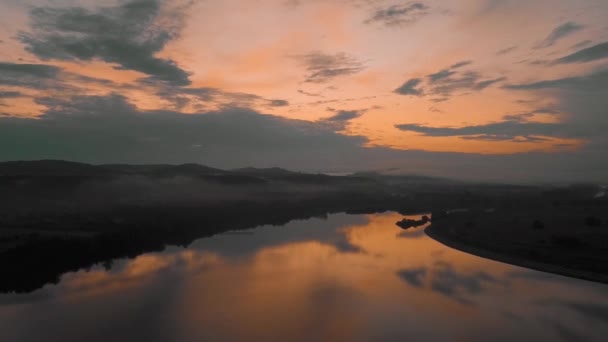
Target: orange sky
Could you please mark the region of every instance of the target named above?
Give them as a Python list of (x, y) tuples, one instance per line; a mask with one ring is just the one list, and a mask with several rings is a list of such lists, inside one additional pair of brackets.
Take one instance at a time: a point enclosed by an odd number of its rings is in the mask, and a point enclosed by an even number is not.
[[(605, 66), (607, 60), (548, 66), (549, 62), (608, 39), (605, 21), (608, 9), (604, 0), (586, 1), (548, 0), (529, 2), (502, 0), (421, 1), (417, 2), (384, 0), (375, 2), (338, 0), (326, 1), (244, 0), (159, 2), (162, 10), (155, 18), (159, 27), (171, 27), (172, 36), (153, 57), (170, 61), (189, 74), (190, 84), (181, 89), (214, 87), (222, 93), (211, 101), (200, 101), (191, 95), (180, 95), (185, 99), (178, 111), (195, 114), (232, 105), (249, 107), (259, 112), (315, 122), (344, 111), (357, 111), (357, 116), (344, 121), (338, 132), (367, 137), (369, 146), (381, 146), (395, 149), (503, 154), (536, 151), (554, 152), (576, 150), (590, 142), (584, 137), (556, 134), (549, 136), (542, 132), (508, 136), (495, 135), (484, 138), (483, 134), (431, 136), (394, 127), (403, 123), (439, 128), (455, 128), (505, 122), (505, 116), (532, 112), (544, 108), (553, 108), (553, 112), (529, 115), (521, 122), (568, 122), (579, 113), (558, 106), (560, 99), (555, 93), (511, 90), (504, 86), (579, 76)], [(41, 0), (19, 1), (3, 0), (0, 13), (2, 50), (0, 62), (44, 64), (62, 67), (62, 78), (78, 89), (78, 94), (102, 95), (117, 91), (142, 110), (176, 109), (173, 101), (156, 94), (159, 84), (138, 82), (148, 75), (137, 68), (126, 67), (106, 56), (84, 59), (37, 55), (20, 35), (35, 32), (35, 19), (28, 10), (38, 7), (62, 8), (56, 2)], [(28, 95), (21, 98), (0, 98), (0, 109), (4, 116), (31, 117), (41, 115), (49, 108), (33, 100), (38, 96), (71, 96), (75, 93), (52, 89), (36, 89), (0, 83), (0, 91), (16, 91)], [(79, 6), (93, 12), (103, 7), (114, 8), (130, 1), (67, 1), (62, 7)], [(419, 94), (400, 94), (394, 91), (410, 79), (420, 79)], [(449, 73), (433, 85), (429, 77), (443, 70)], [(270, 100), (285, 100), (285, 106), (269, 106)], [(112, 81), (114, 85), (102, 84), (98, 79)], [(253, 94), (257, 98), (243, 97), (238, 94)], [(92, 79), (83, 81), (80, 74)], [(462, 66), (449, 67), (462, 62)]]

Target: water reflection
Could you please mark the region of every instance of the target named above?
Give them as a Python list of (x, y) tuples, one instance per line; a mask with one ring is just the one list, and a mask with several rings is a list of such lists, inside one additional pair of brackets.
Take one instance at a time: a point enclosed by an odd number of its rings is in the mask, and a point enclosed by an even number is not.
[(390, 213), (379, 215), (334, 215), (324, 218), (293, 222), (282, 227), (261, 227), (246, 233), (229, 233), (197, 241), (188, 248), (168, 248), (165, 252), (142, 255), (132, 260), (118, 260), (111, 264), (64, 275), (58, 285), (50, 285), (28, 295), (0, 295), (0, 341), (92, 341), (307, 340), (506, 340), (539, 338), (545, 340), (600, 340), (608, 334), (608, 286), (538, 272), (483, 259), (452, 250), (426, 237), (422, 228), (403, 230), (394, 225), (402, 216)]

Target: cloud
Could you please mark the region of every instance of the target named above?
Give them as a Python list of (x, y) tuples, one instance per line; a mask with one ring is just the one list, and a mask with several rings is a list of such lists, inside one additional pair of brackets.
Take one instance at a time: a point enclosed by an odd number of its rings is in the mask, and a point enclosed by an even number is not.
[(325, 119), (324, 120), (332, 122), (338, 122), (349, 121), (355, 119), (359, 117), (363, 114), (363, 111), (353, 110), (341, 110), (336, 114), (332, 116)]
[(454, 64), (450, 66), (450, 69), (454, 69), (461, 68), (461, 67), (470, 65), (474, 62), (473, 61), (467, 60), (466, 61), (462, 61)]
[(497, 83), (505, 81), (507, 77), (499, 77), (491, 79), (487, 79), (477, 72), (465, 70), (465, 71), (457, 70), (463, 67), (470, 65), (473, 61), (462, 61), (449, 67), (428, 75), (424, 79), (420, 78), (416, 78), (408, 80), (400, 87), (395, 90), (395, 92), (402, 95), (425, 96), (429, 95), (440, 96), (441, 100), (446, 99), (455, 92), (470, 91), (481, 91)]
[(477, 295), (483, 292), (486, 285), (490, 283), (495, 283), (496, 279), (492, 276), (482, 271), (468, 274), (455, 271), (450, 265), (445, 265), (434, 270), (431, 279), (431, 289), (436, 292), (465, 305), (473, 305), (473, 301), (465, 297)]
[(483, 292), (486, 285), (494, 283), (497, 281), (494, 277), (482, 271), (471, 273), (462, 273), (455, 270), (451, 265), (444, 263), (434, 265), (436, 266), (431, 269), (423, 268), (415, 268), (400, 270), (397, 274), (401, 279), (410, 285), (417, 288), (421, 288), (425, 285), (424, 281), (428, 278), (428, 287), (433, 291), (459, 303), (466, 305), (472, 305), (475, 303), (469, 298)]
[(439, 95), (440, 96), (447, 97), (451, 96), (454, 92), (467, 91), (481, 91), (492, 85), (506, 80), (506, 77), (501, 77), (483, 80), (482, 76), (478, 72), (468, 71), (457, 73), (451, 70), (443, 70), (444, 74), (437, 78), (438, 73), (428, 75), (429, 80), (427, 84), (430, 88), (427, 94)]
[(510, 135), (484, 134), (478, 135), (462, 136), (459, 138), (466, 140), (489, 141), (491, 142), (496, 141), (508, 141), (518, 143), (528, 142), (529, 143), (542, 142), (549, 141), (549, 139), (544, 138), (536, 136), (517, 136), (515, 137)]
[(536, 49), (545, 48), (555, 45), (554, 44), (558, 41), (584, 29), (585, 27), (576, 23), (572, 22), (567, 22), (557, 27), (542, 41), (535, 46)]
[(581, 49), (590, 45), (594, 42), (590, 40), (583, 40), (585, 41), (581, 41), (575, 44), (570, 48), (574, 49)]
[(429, 13), (429, 6), (420, 2), (411, 2), (401, 5), (393, 5), (388, 7), (377, 9), (371, 17), (364, 22), (368, 24), (377, 23), (387, 26), (399, 26), (414, 23)]
[(41, 64), (32, 64), (20, 63), (0, 62), (0, 90), (4, 93), (6, 97), (16, 92), (15, 88), (23, 88), (54, 95), (55, 96), (68, 96), (71, 94), (81, 93), (85, 91), (83, 87), (89, 84), (93, 84), (108, 87), (112, 87), (116, 90), (125, 87), (108, 80), (100, 79), (67, 72), (61, 68), (56, 66)]
[(497, 56), (505, 55), (517, 49), (519, 47), (517, 46), (511, 46), (506, 48), (505, 48), (498, 51), (496, 53)]
[[(608, 106), (608, 70), (599, 70), (585, 75), (525, 83), (504, 85), (504, 89), (528, 92), (532, 95), (553, 99), (551, 107), (542, 107), (524, 113), (505, 115), (502, 121), (492, 123), (459, 127), (437, 127), (415, 124), (409, 124), (396, 125), (397, 129), (409, 132), (415, 132), (427, 137), (457, 137), (467, 140), (524, 142), (531, 143), (543, 142), (551, 138), (560, 139), (574, 139), (587, 144), (583, 149), (577, 152), (579, 158), (588, 158), (596, 161), (608, 146), (605, 132), (608, 127), (608, 118), (605, 114), (605, 110)], [(530, 120), (537, 115), (550, 115), (554, 117), (551, 122), (536, 122)]]
[(190, 111), (199, 111), (210, 110), (225, 107), (251, 107), (255, 106), (278, 107), (284, 107), (289, 105), (288, 100), (276, 99), (267, 99), (256, 94), (240, 92), (230, 92), (218, 88), (208, 87), (186, 87), (174, 86), (166, 83), (148, 82), (140, 82), (140, 85), (148, 87), (148, 91), (169, 102), (171, 109), (180, 111), (189, 107)]
[(289, 101), (285, 100), (277, 99), (273, 100), (270, 100), (269, 102), (269, 106), (274, 107), (282, 107), (289, 106)]
[(477, 90), (482, 90), (490, 86), (495, 84), (506, 80), (508, 78), (504, 77), (500, 77), (492, 79), (491, 79), (478, 82), (472, 86), (472, 89)]
[[(101, 96), (38, 97), (36, 102), (48, 108), (39, 118), (0, 117), (0, 160), (62, 159), (93, 163), (121, 163), (140, 164), (163, 163), (199, 163), (222, 168), (231, 168), (251, 166), (266, 167), (277, 166), (309, 172), (349, 172), (368, 169), (370, 164), (377, 168), (401, 167), (405, 172), (474, 180), (553, 181), (590, 180), (606, 181), (608, 166), (604, 157), (605, 148), (591, 145), (577, 152), (549, 153), (531, 153), (499, 156), (464, 153), (451, 153), (410, 150), (405, 151), (382, 147), (370, 147), (368, 138), (337, 133), (336, 129), (349, 121), (304, 121), (263, 114), (247, 109), (230, 107), (188, 114), (170, 110), (140, 110), (121, 95), (110, 94)], [(596, 130), (603, 135), (605, 131), (600, 124)]]
[(24, 75), (29, 75), (40, 78), (52, 78), (56, 77), (58, 73), (61, 69), (59, 67), (41, 64), (22, 64), (6, 62), (0, 62), (0, 70), (2, 74), (7, 73), (14, 73)]
[(39, 89), (48, 87), (48, 82), (57, 79), (58, 76), (62, 69), (55, 66), (40, 64), (24, 64), (5, 62), (0, 62), (0, 85), (4, 86), (23, 87)]
[(14, 91), (0, 91), (0, 99), (7, 98), (14, 98), (21, 97), (24, 95), (20, 92)]
[(431, 89), (428, 93), (439, 95), (446, 97), (457, 91), (480, 91), (494, 84), (506, 80), (506, 77), (501, 77), (483, 80), (483, 76), (476, 72), (470, 71), (459, 72), (454, 70), (454, 66), (449, 69), (446, 69), (434, 74), (427, 75)]
[(606, 70), (601, 70), (587, 75), (540, 81), (530, 83), (512, 84), (504, 86), (505, 89), (518, 90), (532, 90), (555, 89), (560, 89), (574, 91), (602, 91), (608, 88), (608, 69)]
[[(504, 89), (524, 91), (531, 95), (548, 99), (552, 99), (551, 109), (558, 113), (555, 118), (559, 119), (559, 123), (554, 124), (553, 136), (570, 137), (584, 139), (587, 145), (577, 152), (578, 160), (573, 162), (580, 162), (584, 159), (595, 160), (602, 160), (608, 145), (608, 139), (605, 133), (608, 128), (608, 116), (606, 116), (606, 108), (608, 108), (608, 70), (600, 69), (589, 73), (577, 76), (554, 79), (540, 80), (535, 82), (506, 85)], [(549, 132), (544, 131), (550, 127), (546, 126), (542, 133), (549, 134)]]
[(448, 78), (449, 77), (456, 73), (457, 72), (450, 69), (445, 69), (436, 73), (428, 75), (427, 77), (429, 78), (431, 82), (436, 82), (442, 79)]
[(531, 111), (517, 114), (505, 115), (502, 119), (509, 121), (519, 121), (521, 122), (526, 121), (536, 115), (542, 114), (545, 115), (556, 115), (561, 113), (553, 108), (548, 107), (544, 107)]
[(422, 82), (422, 79), (418, 78), (414, 78), (407, 81), (401, 86), (393, 91), (398, 94), (405, 95), (422, 96), (424, 92), (423, 93), (423, 89), (419, 88), (419, 86)]
[(277, 116), (260, 114), (251, 110), (234, 108), (196, 114), (184, 114), (172, 111), (141, 111), (121, 95), (113, 94), (106, 96), (75, 96), (68, 99), (52, 98), (40, 98), (36, 101), (49, 109), (38, 119), (20, 118), (0, 118), (0, 154), (3, 160), (26, 159), (56, 159), (79, 160), (87, 162), (168, 163), (202, 162), (225, 167), (235, 167), (253, 165), (289, 165), (305, 169), (305, 164), (313, 162), (330, 165), (339, 162), (335, 157), (352, 152), (357, 152), (367, 140), (358, 136), (347, 136), (336, 133), (331, 127), (322, 123), (287, 119)]
[(163, 0), (130, 0), (111, 7), (104, 7), (93, 10), (82, 7), (53, 8), (49, 7), (34, 7), (30, 12), (31, 32), (19, 32), (18, 38), (26, 47), (29, 52), (44, 60), (81, 61), (101, 60), (116, 65), (117, 69), (133, 70), (147, 75), (152, 80), (166, 82), (173, 85), (190, 85), (189, 73), (180, 68), (174, 60), (156, 57), (156, 54), (163, 50), (167, 43), (177, 38), (183, 24), (184, 8), (178, 6), (171, 9), (165, 9)]
[(412, 286), (418, 288), (422, 288), (424, 284), (424, 280), (426, 276), (427, 272), (426, 268), (418, 268), (416, 269), (407, 269), (397, 272), (397, 275), (403, 280)]
[(301, 62), (309, 73), (306, 77), (305, 82), (312, 83), (325, 83), (337, 77), (352, 75), (360, 72), (365, 69), (363, 63), (356, 58), (345, 53), (328, 54), (317, 51), (308, 54), (295, 56), (295, 58)]
[(479, 16), (484, 16), (489, 14), (495, 11), (497, 11), (504, 7), (508, 4), (510, 0), (484, 0), (483, 2), (482, 0), (482, 5), (479, 11)]
[(305, 95), (311, 97), (324, 97), (323, 95), (319, 93), (315, 93), (309, 92), (299, 89), (297, 92), (303, 95)]
[(554, 61), (553, 64), (562, 64), (583, 63), (590, 62), (606, 58), (608, 58), (608, 42), (604, 42), (576, 52), (567, 56), (561, 58)]
[(586, 136), (584, 131), (580, 131), (570, 125), (558, 123), (523, 122), (519, 121), (503, 121), (482, 125), (465, 126), (456, 128), (450, 127), (435, 127), (413, 124), (402, 124), (394, 126), (403, 131), (418, 133), (428, 137), (459, 137), (469, 140), (532, 142), (544, 141), (541, 137), (570, 138)]

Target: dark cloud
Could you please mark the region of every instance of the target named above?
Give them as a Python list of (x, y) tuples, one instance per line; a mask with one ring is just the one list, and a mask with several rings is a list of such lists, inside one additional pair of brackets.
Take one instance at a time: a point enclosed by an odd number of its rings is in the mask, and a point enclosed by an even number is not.
[(505, 76), (491, 79), (483, 79), (483, 76), (476, 72), (471, 71), (457, 72), (451, 69), (442, 71), (441, 77), (437, 77), (438, 74), (432, 74), (428, 76), (430, 89), (429, 89), (428, 94), (433, 94), (447, 97), (451, 95), (455, 92), (470, 91), (480, 91), (485, 89), (492, 85), (506, 80)]
[(281, 107), (290, 105), (288, 101), (279, 99), (267, 99), (255, 94), (239, 92), (229, 92), (218, 88), (206, 87), (180, 87), (162, 83), (158, 84), (153, 82), (147, 85), (154, 94), (170, 103), (172, 109), (180, 111), (189, 106), (198, 111), (207, 110), (220, 107), (251, 107), (257, 105), (272, 107)]
[[(158, 163), (211, 162), (215, 165), (229, 167), (285, 164), (302, 167), (313, 160), (331, 165), (336, 156), (357, 150), (368, 140), (355, 136), (345, 136), (334, 132), (332, 128), (324, 124), (260, 114), (250, 110), (234, 108), (200, 114), (183, 114), (171, 111), (140, 111), (123, 96), (115, 94), (107, 96), (77, 96), (67, 99), (41, 98), (36, 101), (49, 109), (38, 119), (15, 118), (0, 118), (0, 154), (3, 160), (26, 159), (64, 159), (97, 162)], [(317, 151), (325, 151), (329, 160), (325, 160)]]
[(309, 92), (299, 89), (297, 92), (304, 95), (312, 97), (324, 97), (323, 95), (319, 93), (315, 93)]
[(285, 100), (278, 99), (274, 99), (269, 101), (269, 106), (274, 107), (282, 107), (289, 106), (289, 101)]
[(438, 263), (433, 269), (427, 270), (427, 268), (416, 268), (400, 270), (397, 274), (401, 279), (410, 285), (419, 288), (423, 287), (428, 273), (429, 285), (430, 289), (446, 297), (465, 305), (473, 305), (474, 303), (469, 297), (483, 293), (485, 285), (497, 282), (494, 277), (482, 271), (468, 274), (455, 271), (450, 264), (442, 263)]
[(371, 18), (367, 19), (364, 23), (378, 23), (387, 26), (399, 26), (414, 23), (429, 13), (429, 6), (420, 2), (410, 2), (402, 5), (394, 5), (387, 7), (377, 9), (374, 13)]
[(0, 99), (7, 98), (14, 98), (21, 97), (24, 95), (20, 92), (14, 91), (0, 91)]
[(466, 140), (489, 141), (508, 141), (516, 143), (522, 143), (526, 142), (533, 143), (549, 141), (549, 139), (541, 137), (535, 136), (518, 136), (516, 137), (508, 135), (500, 135), (484, 134), (479, 135), (463, 136), (459, 138)]
[(419, 268), (417, 269), (408, 269), (397, 272), (397, 275), (403, 280), (413, 287), (419, 288), (423, 287), (425, 278), (428, 271), (424, 268)]
[(454, 64), (450, 66), (450, 69), (454, 69), (461, 68), (461, 67), (470, 65), (474, 62), (473, 61), (467, 60), (466, 61), (462, 61)]
[(2, 89), (2, 87), (14, 87), (23, 88), (53, 93), (59, 96), (67, 96), (71, 94), (75, 94), (84, 91), (78, 86), (85, 86), (88, 84), (93, 84), (107, 86), (111, 86), (118, 91), (124, 85), (118, 85), (111, 81), (89, 77), (68, 72), (56, 66), (41, 64), (30, 64), (20, 63), (0, 62), (0, 90), (8, 94), (12, 93), (16, 90), (10, 89)]
[(39, 89), (48, 87), (49, 83), (57, 78), (62, 69), (58, 67), (41, 64), (22, 64), (6, 62), (0, 62), (0, 86), (11, 86), (31, 88)]
[[(440, 71), (427, 75), (425, 79), (417, 78), (408, 80), (399, 88), (394, 91), (402, 95), (424, 96), (429, 95), (441, 96), (441, 99), (446, 99), (455, 92), (480, 91), (500, 82), (505, 81), (506, 77), (500, 77), (491, 79), (487, 79), (478, 73), (473, 71), (461, 71), (457, 69), (473, 64), (472, 61), (462, 61)], [(422, 85), (423, 81), (426, 84)]]
[(458, 72), (450, 69), (445, 69), (438, 72), (427, 76), (431, 82), (435, 82), (449, 77)]
[[(251, 166), (266, 167), (276, 166), (310, 172), (349, 172), (368, 169), (371, 164), (376, 168), (401, 167), (404, 173), (413, 173), (472, 180), (553, 181), (590, 180), (607, 181), (608, 167), (603, 146), (590, 145), (576, 152), (550, 153), (532, 153), (509, 155), (488, 155), (401, 150), (381, 147), (369, 147), (366, 137), (336, 133), (336, 129), (348, 121), (336, 122), (295, 120), (227, 106), (220, 110), (202, 111), (195, 114), (184, 114), (178, 111), (162, 110), (147, 111), (139, 109), (122, 96), (114, 94), (105, 96), (38, 97), (37, 102), (48, 108), (40, 118), (0, 117), (0, 160), (62, 159), (94, 163), (124, 163), (137, 164), (160, 163), (199, 163), (222, 168), (231, 168)], [(605, 114), (605, 103), (600, 102), (599, 113)], [(600, 125), (596, 130), (603, 136), (605, 131)]]
[(41, 64), (22, 64), (6, 62), (0, 62), (0, 74), (13, 73), (23, 75), (29, 75), (40, 78), (55, 78), (61, 69), (59, 67)]
[[(426, 235), (424, 231), (424, 228), (420, 228), (418, 229), (413, 230), (411, 229), (405, 230), (401, 232), (397, 235), (397, 238), (404, 239), (417, 239), (425, 237)], [(396, 170), (386, 170), (389, 171), (401, 171), (400, 167), (395, 169)]]
[(364, 111), (356, 110), (342, 110), (337, 112), (338, 113), (334, 115), (325, 119), (324, 120), (332, 122), (338, 122), (349, 121), (355, 119), (359, 117), (363, 114)]
[(608, 88), (608, 70), (601, 70), (587, 75), (540, 81), (536, 82), (519, 84), (512, 84), (504, 86), (504, 88), (514, 90), (532, 90), (555, 89), (561, 89), (573, 91), (603, 91)]
[(541, 133), (548, 135), (577, 138), (583, 140), (587, 145), (576, 153), (578, 157), (574, 162), (583, 163), (585, 159), (597, 160), (603, 160), (605, 152), (608, 147), (608, 139), (605, 133), (608, 128), (608, 117), (605, 112), (608, 107), (608, 70), (600, 69), (584, 75), (556, 79), (542, 80), (530, 83), (507, 85), (505, 89), (524, 91), (539, 98), (552, 99), (551, 109), (559, 113), (557, 117), (559, 121), (551, 132), (547, 131), (549, 127), (545, 127)]
[(99, 8), (95, 10), (79, 7), (56, 8), (48, 7), (35, 7), (30, 12), (31, 32), (19, 32), (18, 39), (24, 44), (29, 52), (44, 60), (85, 61), (100, 60), (117, 65), (117, 69), (134, 70), (147, 75), (151, 80), (162, 81), (175, 85), (190, 85), (188, 73), (180, 68), (174, 60), (155, 57), (166, 44), (177, 37), (180, 31), (184, 14), (183, 8), (175, 8), (171, 10), (163, 10), (163, 0), (131, 0), (122, 2), (116, 6)]
[(525, 122), (517, 121), (503, 121), (499, 122), (482, 125), (474, 125), (455, 128), (451, 127), (435, 127), (413, 124), (406, 124), (396, 125), (395, 127), (403, 131), (414, 132), (430, 137), (459, 137), (470, 140), (484, 140), (505, 141), (510, 140), (516, 142), (521, 142), (525, 141), (532, 142), (542, 141), (540, 137), (570, 138), (585, 136), (585, 133), (569, 125), (558, 123)]
[(547, 65), (551, 64), (551, 61), (543, 59), (536, 59), (532, 60), (526, 60), (522, 62), (525, 63), (529, 65), (538, 66), (538, 65), (542, 66), (543, 65)]
[(539, 114), (552, 115), (556, 115), (561, 113), (553, 108), (547, 107), (546, 107), (545, 108), (541, 108), (531, 111), (522, 113), (506, 115), (503, 118), (504, 120), (509, 121), (518, 121), (523, 122)]
[(501, 56), (501, 55), (505, 55), (517, 49), (519, 47), (517, 46), (511, 46), (500, 50), (496, 52), (496, 55)]
[(470, 274), (456, 272), (450, 265), (444, 265), (433, 271), (431, 285), (431, 289), (443, 295), (463, 304), (470, 305), (474, 303), (464, 296), (476, 295), (484, 291), (484, 286), (488, 283), (492, 283), (496, 282), (496, 279), (490, 275), (482, 271)]
[(557, 27), (542, 41), (537, 44), (534, 48), (546, 48), (554, 45), (558, 41), (564, 38), (584, 29), (584, 26), (573, 22), (567, 22)]
[[(400, 130), (417, 133), (430, 137), (442, 137), (451, 136), (469, 140), (528, 142), (542, 142), (549, 138), (556, 138), (577, 139), (588, 144), (580, 154), (590, 158), (598, 158), (608, 145), (604, 132), (608, 129), (608, 118), (605, 114), (605, 109), (608, 105), (608, 70), (600, 70), (586, 75), (549, 80), (545, 80), (529, 83), (505, 85), (505, 89), (531, 92), (535, 95), (553, 99), (555, 103), (548, 107), (543, 107), (527, 112), (503, 116), (503, 121), (480, 125), (472, 125), (460, 127), (436, 127), (414, 124), (405, 124), (395, 126)], [(530, 121), (534, 116), (539, 115), (553, 115), (559, 122), (538, 122)]]
[(590, 62), (606, 58), (608, 58), (608, 42), (604, 42), (576, 52), (567, 56), (560, 58), (553, 62), (553, 64), (562, 64), (581, 63)]
[(500, 77), (492, 79), (491, 79), (478, 82), (472, 86), (473, 91), (474, 90), (482, 90), (492, 85), (506, 80), (508, 78), (504, 77)]
[(575, 44), (570, 48), (572, 49), (581, 49), (590, 45), (593, 43), (591, 40), (585, 40), (580, 42), (579, 42)]
[(325, 83), (337, 77), (356, 74), (365, 69), (363, 63), (356, 58), (345, 53), (327, 54), (318, 51), (303, 55), (295, 56), (306, 68), (308, 72), (305, 82), (314, 83)]
[(418, 78), (414, 78), (407, 81), (393, 92), (403, 95), (407, 95), (422, 96), (424, 92), (423, 93), (423, 89), (419, 88), (419, 86), (422, 82), (422, 79)]

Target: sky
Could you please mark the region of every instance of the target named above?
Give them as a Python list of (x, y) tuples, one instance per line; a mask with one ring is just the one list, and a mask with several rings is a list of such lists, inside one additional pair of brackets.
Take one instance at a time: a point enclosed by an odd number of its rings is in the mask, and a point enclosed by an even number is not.
[(511, 182), (608, 181), (608, 34), (608, 3), (604, 0), (455, 0), (451, 1), (343, 0), (0, 0), (0, 160), (64, 159), (92, 163), (199, 163), (222, 168), (276, 166), (308, 172), (374, 171)]

